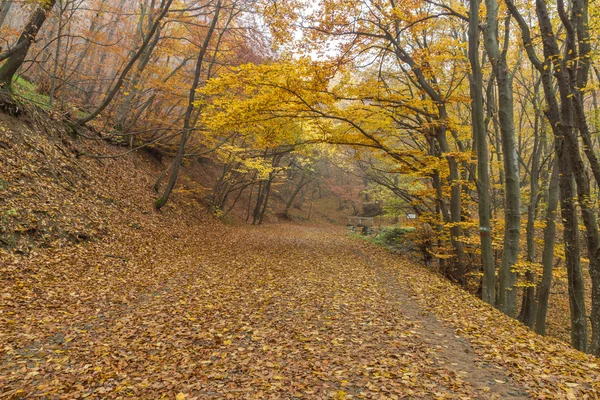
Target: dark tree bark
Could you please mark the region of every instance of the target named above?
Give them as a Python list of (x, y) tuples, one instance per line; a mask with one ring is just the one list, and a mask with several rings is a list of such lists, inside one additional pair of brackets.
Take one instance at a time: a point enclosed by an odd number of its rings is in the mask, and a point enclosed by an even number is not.
[[(561, 13), (561, 18), (572, 38), (567, 54), (571, 56), (567, 65), (572, 84), (571, 89), (572, 99), (574, 106), (577, 126), (583, 142), (583, 151), (587, 157), (590, 168), (595, 178), (596, 184), (600, 184), (600, 165), (594, 149), (589, 128), (584, 110), (584, 100), (581, 88), (585, 88), (588, 82), (591, 62), (591, 40), (589, 32), (588, 13), (588, 0), (573, 0), (571, 8), (571, 18), (567, 20), (563, 2), (559, 0), (559, 9)], [(586, 239), (590, 263), (589, 267), (592, 285), (591, 317), (592, 335), (588, 350), (593, 354), (600, 355), (600, 236), (594, 212), (590, 185), (585, 167), (581, 161), (577, 167), (582, 170), (583, 185), (578, 185), (578, 195), (582, 213), (582, 217), (586, 226)]]
[[(540, 124), (540, 115), (537, 96), (540, 81), (538, 80), (534, 88), (534, 93), (532, 101), (535, 114), (534, 117), (534, 143), (530, 169), (530, 197), (527, 209), (526, 241), (527, 253), (526, 259), (530, 264), (535, 262), (535, 222), (537, 218), (537, 205), (540, 198), (539, 194), (540, 164), (543, 151), (542, 141), (544, 138), (543, 132), (539, 132), (543, 129), (543, 124)], [(532, 330), (535, 322), (536, 297), (535, 294), (535, 274), (530, 267), (525, 274), (525, 279), (528, 285), (524, 288), (523, 293), (521, 311), (518, 319)]]
[[(581, 269), (578, 221), (574, 199), (576, 192), (573, 179), (577, 180), (577, 192), (586, 227), (588, 250), (590, 254), (590, 264), (595, 263), (594, 257), (597, 250), (591, 243), (597, 239), (597, 228), (594, 228), (595, 221), (587, 210), (587, 200), (583, 198), (586, 190), (586, 176), (581, 168), (582, 164), (576, 136), (573, 127), (573, 119), (574, 115), (571, 90), (567, 70), (567, 63), (572, 61), (573, 43), (572, 30), (567, 32), (565, 55), (561, 54), (550, 17), (544, 0), (536, 0), (536, 12), (542, 39), (544, 54), (544, 62), (539, 59), (533, 47), (529, 27), (511, 0), (505, 0), (509, 10), (520, 26), (524, 44), (529, 58), (541, 75), (547, 107), (546, 115), (555, 136), (555, 152), (560, 167), (559, 192), (564, 231), (565, 259), (568, 274), (571, 321), (571, 343), (577, 350), (586, 351), (588, 342), (587, 319), (585, 310), (583, 277)], [(552, 72), (557, 79), (560, 106), (556, 96)], [(561, 15), (561, 21), (566, 19)], [(589, 194), (589, 184), (587, 188)]]
[(26, 57), (30, 47), (47, 18), (48, 14), (55, 4), (57, 0), (50, 0), (37, 7), (21, 34), (14, 48), (14, 52), (8, 57), (0, 69), (0, 88), (6, 90), (10, 90), (14, 76), (22, 65)]
[(67, 4), (63, 4), (62, 0), (58, 0), (58, 4), (57, 8), (59, 9), (57, 17), (58, 21), (57, 37), (56, 42), (56, 47), (54, 57), (54, 64), (52, 68), (51, 81), (51, 85), (49, 93), (49, 106), (52, 107), (54, 102), (57, 84), (58, 72), (60, 63), (60, 59), (62, 46), (64, 22), (64, 15), (66, 11)]
[(286, 203), (283, 213), (283, 214), (287, 219), (289, 216), (289, 211), (291, 208), (295, 199), (300, 192), (304, 186), (310, 182), (309, 178), (308, 180), (303, 174), (298, 184), (294, 190)]
[(552, 170), (548, 192), (547, 208), (546, 215), (546, 225), (543, 236), (544, 240), (544, 247), (542, 255), (542, 266), (543, 270), (541, 282), (539, 285), (537, 295), (537, 305), (535, 327), (535, 332), (541, 335), (545, 335), (546, 331), (546, 319), (548, 308), (551, 285), (552, 285), (552, 277), (554, 257), (554, 251), (556, 228), (556, 214), (558, 206), (559, 170), (558, 159), (555, 159), (554, 165)]

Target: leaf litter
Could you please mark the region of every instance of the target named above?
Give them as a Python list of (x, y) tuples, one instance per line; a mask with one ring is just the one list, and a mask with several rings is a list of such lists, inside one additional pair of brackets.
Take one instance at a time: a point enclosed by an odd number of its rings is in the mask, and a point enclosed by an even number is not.
[[(426, 272), (413, 264), (401, 262), (376, 248), (360, 249), (361, 244), (336, 227), (311, 227), (288, 224), (256, 228), (215, 226), (208, 233), (205, 226), (187, 226), (173, 236), (136, 246), (137, 238), (125, 244), (114, 243), (78, 246), (52, 262), (43, 256), (30, 258), (21, 270), (38, 267), (43, 273), (14, 273), (9, 295), (3, 297), (1, 339), (4, 344), (0, 383), (8, 397), (75, 398), (169, 398), (202, 399), (353, 398), (376, 399), (425, 398), (451, 399), (525, 397), (524, 388), (535, 394), (534, 386), (520, 386), (518, 377), (497, 369), (490, 374), (497, 380), (485, 383), (471, 379), (474, 370), (500, 365), (495, 358), (483, 357), (477, 361), (484, 365), (453, 363), (453, 352), (462, 351), (463, 342), (435, 320), (423, 323), (419, 306), (410, 296), (397, 293), (401, 287), (389, 287), (390, 281), (410, 270), (411, 282), (425, 282), (415, 276)], [(92, 265), (109, 247), (118, 254), (130, 248), (128, 263), (113, 259), (100, 267)], [(79, 272), (72, 269), (79, 264), (88, 265)], [(364, 250), (375, 256), (363, 257)], [(440, 334), (438, 344), (431, 340)]]
[[(87, 144), (21, 131), (17, 136), (26, 143), (7, 149), (1, 148), (3, 189), (0, 201), (9, 230), (39, 235), (38, 248), (28, 243), (24, 234), (15, 245), (21, 254), (0, 249), (0, 398), (52, 398), (289, 399), (379, 399), (424, 398), (453, 399), (524, 397), (580, 399), (596, 398), (600, 386), (598, 360), (578, 352), (556, 340), (538, 337), (507, 317), (410, 260), (348, 237), (340, 227), (285, 224), (260, 227), (223, 226), (179, 198), (160, 215), (150, 210), (152, 174), (147, 160), (136, 158), (102, 161), (75, 158), (74, 152)], [(19, 128), (4, 120), (2, 133), (12, 144)]]

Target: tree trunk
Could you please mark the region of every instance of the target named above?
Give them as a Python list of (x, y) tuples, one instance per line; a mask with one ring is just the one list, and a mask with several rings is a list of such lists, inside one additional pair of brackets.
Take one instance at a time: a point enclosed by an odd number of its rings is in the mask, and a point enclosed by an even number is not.
[[(94, 71), (90, 73), (90, 76), (94, 77), (99, 79), (102, 71), (106, 65), (106, 60), (110, 52), (103, 51), (98, 62)], [(92, 102), (97, 85), (101, 88), (102, 84), (98, 85), (92, 81), (86, 90), (86, 95), (84, 100), (84, 104), (89, 104)], [(118, 17), (114, 17), (116, 18), (109, 24), (109, 30), (106, 39), (106, 43), (111, 43), (118, 26)], [(126, 1), (127, 0), (120, 0), (116, 11), (121, 12)]]
[(568, 287), (571, 321), (571, 343), (577, 350), (586, 351), (587, 347), (587, 324), (584, 297), (584, 287), (580, 259), (581, 255), (580, 250), (580, 238), (575, 205), (573, 200), (575, 193), (573, 182), (573, 176), (568, 155), (564, 154), (558, 159), (561, 165), (560, 189), (561, 207), (561, 214), (563, 219), (564, 231), (564, 240), (566, 261), (568, 280)]
[(49, 93), (49, 106), (52, 107), (53, 106), (57, 83), (57, 77), (60, 61), (60, 54), (62, 45), (63, 19), (65, 8), (62, 1), (63, 0), (59, 0), (59, 12), (57, 17), (58, 19), (58, 27), (56, 44), (56, 48), (54, 58), (54, 62), (53, 69), (51, 77), (51, 85)]
[(260, 210), (258, 217), (258, 224), (262, 224), (264, 220), (264, 216), (267, 209), (268, 203), (270, 196), (271, 191), (272, 181), (274, 178), (275, 174), (273, 174), (273, 175), (267, 182), (265, 190), (265, 196), (262, 208)]
[(9, 91), (11, 88), (13, 77), (22, 65), (25, 59), (30, 47), (46, 19), (48, 14), (55, 4), (57, 0), (50, 0), (37, 7), (29, 21), (22, 32), (15, 46), (18, 50), (8, 57), (0, 69), (0, 88)]
[(478, 207), (479, 213), (479, 223), (482, 269), (483, 273), (482, 286), (482, 299), (490, 305), (495, 305), (495, 268), (493, 255), (490, 216), (490, 185), (487, 136), (484, 121), (483, 98), (483, 76), (479, 59), (479, 0), (471, 0), (469, 16), (469, 57), (472, 71), (470, 84), (472, 103), (472, 129), (477, 152), (477, 187), (479, 199)]
[(535, 289), (535, 275), (531, 266), (535, 261), (535, 222), (537, 218), (537, 206), (539, 199), (540, 162), (543, 148), (542, 141), (544, 135), (540, 133), (540, 116), (537, 98), (539, 86), (539, 80), (535, 87), (532, 101), (535, 114), (534, 119), (534, 143), (530, 171), (530, 197), (527, 212), (526, 239), (528, 269), (525, 275), (525, 279), (528, 286), (524, 287), (523, 294), (521, 312), (518, 319), (532, 330), (535, 322), (535, 310), (536, 306)]
[(254, 207), (253, 214), (252, 212), (253, 219), (252, 224), (254, 225), (258, 224), (260, 210), (263, 203), (264, 197), (264, 193), (266, 182), (267, 181), (261, 180), (259, 183), (256, 202)]
[[(130, 82), (126, 83), (124, 86), (124, 98), (122, 103), (119, 107), (117, 113), (116, 120), (117, 128), (123, 131), (127, 121), (127, 116), (129, 115), (134, 99), (139, 91), (138, 86), (143, 73), (149, 62), (153, 52), (160, 39), (160, 28), (157, 29), (151, 42), (150, 42), (141, 56), (138, 62)], [(140, 38), (145, 40), (145, 36), (143, 32), (143, 22), (146, 16), (145, 9), (143, 7), (140, 19)], [(149, 28), (151, 30), (153, 22), (151, 16), (153, 10), (148, 10), (147, 13)]]
[(12, 6), (13, 2), (13, 0), (3, 0), (0, 7), (0, 27), (1, 29), (4, 24), (5, 20)]
[[(203, 62), (207, 50), (213, 33), (216, 27), (221, 9), (221, 0), (218, 0), (211, 24), (199, 53), (197, 60), (193, 83), (190, 89), (188, 103), (185, 116), (184, 123), (182, 130), (182, 135), (176, 158), (168, 184), (162, 196), (155, 201), (155, 206), (158, 210), (165, 205), (174, 187), (177, 180), (180, 165), (185, 152), (185, 148), (191, 128), (196, 92), (199, 85)], [(148, 35), (148, 41), (154, 33), (154, 32)], [(170, 7), (172, 0), (168, 0)], [(155, 24), (161, 19), (159, 17)]]
[[(462, 206), (460, 178), (458, 164), (453, 155), (447, 155), (446, 157), (449, 167), (449, 182), (451, 186), (450, 203), (450, 222), (453, 224), (450, 230), (451, 236), (451, 242), (456, 253), (456, 264), (451, 273), (452, 279), (460, 283), (464, 283), (466, 268), (466, 257), (462, 240), (462, 230), (461, 226), (462, 218)], [(446, 128), (443, 126), (438, 129), (436, 138), (443, 154), (451, 152), (446, 139)], [(447, 117), (444, 115), (443, 120)]]
[[(575, 192), (573, 185), (574, 166), (579, 169), (581, 160), (576, 137), (573, 130), (573, 105), (571, 101), (573, 95), (569, 86), (569, 78), (567, 72), (567, 62), (572, 63), (574, 41), (571, 30), (567, 28), (565, 55), (561, 54), (557, 39), (553, 29), (553, 25), (544, 0), (536, 0), (536, 12), (542, 40), (544, 53), (543, 61), (538, 58), (533, 47), (529, 26), (511, 0), (505, 0), (510, 11), (520, 26), (526, 51), (531, 62), (541, 74), (547, 107), (546, 115), (555, 135), (555, 150), (560, 168), (559, 187), (561, 210), (564, 229), (565, 260), (568, 274), (570, 311), (571, 317), (571, 345), (580, 351), (586, 351), (588, 337), (584, 297), (584, 289), (580, 259), (580, 244), (578, 222), (574, 200)], [(557, 99), (553, 79), (553, 74), (557, 79), (560, 98), (560, 107)], [(589, 214), (584, 212), (587, 233), (591, 228)], [(564, 23), (564, 12), (562, 0), (559, 0), (559, 13)], [(588, 252), (593, 252), (589, 242), (594, 236), (587, 235), (588, 239)], [(574, 176), (581, 184), (586, 176)], [(586, 205), (585, 201), (581, 205), (583, 210)], [(586, 186), (581, 186), (578, 190), (583, 190)]]
[[(445, 222), (452, 222), (452, 227), (450, 230), (451, 242), (456, 254), (456, 263), (451, 275), (452, 279), (462, 283), (465, 278), (466, 264), (466, 257), (462, 240), (462, 230), (461, 181), (457, 162), (451, 151), (447, 141), (447, 133), (448, 116), (446, 108), (446, 100), (439, 92), (435, 79), (433, 84), (428, 79), (421, 69), (421, 67), (394, 38), (387, 38), (391, 40), (394, 47), (394, 52), (398, 60), (409, 65), (415, 78), (415, 81), (426, 94), (437, 106), (438, 113), (435, 130), (435, 138), (440, 147), (440, 155), (445, 157), (450, 171), (449, 178), (449, 183), (451, 187), (450, 210), (450, 214), (444, 213)], [(402, 35), (399, 25), (396, 25), (396, 32), (398, 37)]]
[[(589, 6), (588, 0), (574, 0), (572, 3), (570, 20), (566, 22), (564, 4), (560, 3), (561, 14), (567, 29), (573, 39), (569, 42), (571, 49), (567, 52), (572, 63), (567, 65), (571, 77), (570, 81), (576, 83), (571, 85), (572, 100), (574, 105), (577, 125), (583, 144), (583, 150), (589, 162), (589, 166), (595, 178), (596, 184), (600, 183), (600, 165), (593, 144), (584, 108), (584, 100), (582, 88), (587, 87), (591, 63), (591, 40), (589, 32), (588, 10)], [(581, 176), (586, 186), (578, 190), (579, 202), (581, 206), (582, 217), (586, 226), (586, 239), (590, 264), (589, 268), (592, 285), (591, 317), (592, 335), (589, 347), (589, 352), (600, 357), (600, 239), (592, 201), (591, 190), (585, 167), (582, 162), (577, 165), (577, 169), (582, 169)]]
[(498, 308), (509, 316), (514, 317), (516, 313), (516, 291), (514, 286), (516, 282), (516, 273), (512, 270), (518, 259), (520, 244), (520, 178), (519, 165), (515, 141), (512, 78), (512, 74), (508, 67), (506, 60), (506, 51), (509, 35), (509, 19), (506, 20), (504, 50), (500, 51), (498, 35), (498, 4), (496, 0), (485, 0), (487, 15), (485, 33), (485, 47), (494, 71), (498, 92), (498, 110), (500, 125), (501, 139), (504, 156), (505, 188), (505, 220), (504, 243), (501, 267), (499, 273), (499, 287), (497, 303)]
[(293, 192), (292, 193), (285, 206), (283, 213), (283, 214), (287, 219), (289, 216), (289, 211), (292, 206), (295, 199), (305, 185), (310, 182), (307, 178), (306, 180), (304, 175), (302, 175), (300, 181)]
[(552, 281), (556, 227), (556, 213), (558, 206), (559, 170), (558, 158), (555, 158), (554, 165), (552, 170), (548, 192), (548, 196), (546, 216), (546, 225), (543, 236), (544, 242), (544, 247), (542, 255), (542, 264), (543, 272), (541, 282), (538, 288), (537, 297), (537, 305), (535, 327), (535, 332), (541, 335), (545, 335), (546, 331), (546, 319), (548, 308), (550, 292)]

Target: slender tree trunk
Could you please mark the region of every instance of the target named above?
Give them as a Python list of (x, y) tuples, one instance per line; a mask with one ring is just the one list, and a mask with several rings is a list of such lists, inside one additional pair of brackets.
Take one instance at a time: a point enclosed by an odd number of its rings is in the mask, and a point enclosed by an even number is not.
[(173, 167), (173, 163), (172, 163), (168, 165), (166, 169), (164, 169), (162, 173), (158, 176), (154, 183), (153, 188), (155, 192), (159, 193), (160, 183), (164, 177), (165, 177), (169, 170)]
[(493, 67), (498, 90), (498, 111), (499, 115), (502, 147), (504, 155), (505, 187), (505, 221), (504, 244), (501, 264), (497, 305), (499, 309), (508, 315), (514, 317), (516, 313), (516, 291), (514, 286), (516, 282), (516, 274), (513, 270), (513, 266), (518, 262), (518, 258), (520, 246), (520, 209), (521, 205), (520, 190), (520, 172), (515, 140), (513, 95), (512, 84), (512, 74), (508, 67), (506, 60), (506, 53), (509, 37), (509, 18), (506, 19), (504, 49), (500, 51), (498, 35), (498, 4), (496, 0), (485, 0), (487, 15), (485, 33), (485, 47)]
[[(142, 75), (150, 60), (152, 54), (160, 38), (160, 28), (157, 29), (151, 42), (150, 42), (141, 56), (137, 64), (130, 82), (124, 84), (124, 98), (122, 104), (119, 106), (116, 118), (116, 122), (119, 129), (123, 130), (126, 125), (126, 121), (133, 102), (139, 90), (138, 85), (141, 79)], [(140, 32), (139, 37), (143, 40), (148, 33), (144, 34), (143, 29), (143, 23), (147, 14), (149, 29), (152, 29), (153, 22), (151, 16), (152, 11), (150, 8), (147, 12), (144, 12), (145, 8), (143, 8), (140, 18), (139, 28)]]
[(310, 182), (307, 178), (306, 180), (304, 175), (303, 175), (300, 180), (300, 181), (293, 192), (292, 193), (286, 204), (284, 209), (283, 214), (286, 218), (289, 217), (289, 211), (292, 206), (295, 199), (305, 185), (309, 182)]
[[(527, 261), (530, 266), (525, 273), (525, 280), (528, 286), (523, 289), (523, 300), (521, 304), (521, 312), (519, 315), (519, 319), (523, 324), (531, 329), (533, 327), (535, 320), (535, 275), (532, 270), (531, 266), (535, 261), (535, 245), (534, 238), (535, 234), (536, 206), (538, 199), (538, 178), (531, 178), (530, 187), (531, 197), (527, 206), (527, 224), (526, 231), (527, 253)], [(533, 171), (533, 162), (532, 164), (532, 173)]]
[(265, 180), (261, 180), (259, 183), (256, 202), (253, 212), (253, 219), (252, 224), (254, 225), (258, 224), (260, 210), (263, 203), (264, 197), (264, 193), (266, 182)]
[(246, 222), (248, 222), (251, 214), (251, 208), (252, 200), (254, 189), (254, 184), (252, 184), (250, 188), (250, 192), (246, 209)]
[[(451, 236), (451, 242), (456, 253), (456, 265), (451, 274), (452, 279), (463, 284), (466, 270), (466, 257), (462, 240), (462, 230), (461, 226), (462, 218), (462, 206), (460, 177), (458, 163), (453, 155), (447, 155), (446, 159), (448, 163), (450, 172), (449, 179), (451, 187), (450, 199), (449, 222), (453, 223), (450, 230)], [(446, 135), (446, 128), (443, 126), (438, 129), (436, 138), (443, 154), (450, 153), (450, 148), (447, 142)], [(446, 120), (446, 115), (441, 119)]]
[(161, 11), (154, 22), (150, 31), (138, 50), (134, 54), (119, 76), (116, 82), (103, 101), (97, 108), (87, 116), (79, 119), (75, 122), (82, 125), (96, 118), (113, 100), (125, 81), (126, 77), (137, 61), (147, 49), (148, 46), (159, 28), (162, 20), (167, 14), (173, 1), (174, 0), (163, 0), (161, 5), (162, 5)]
[[(213, 33), (216, 27), (221, 9), (221, 0), (218, 0), (211, 24), (199, 53), (197, 60), (193, 84), (190, 89), (187, 109), (182, 130), (182, 135), (175, 162), (170, 179), (163, 195), (154, 202), (157, 209), (162, 208), (166, 203), (174, 187), (177, 180), (180, 165), (185, 152), (185, 148), (191, 128), (192, 116), (195, 105), (196, 91), (199, 85), (203, 62), (207, 50)], [(168, 0), (170, 7), (172, 0)], [(149, 34), (149, 39), (154, 33)]]
[[(587, 86), (591, 63), (591, 40), (589, 30), (588, 11), (589, 5), (587, 0), (573, 0), (571, 7), (571, 16), (569, 21), (566, 20), (566, 12), (563, 5), (560, 1), (561, 17), (573, 39), (570, 43), (571, 48), (568, 53), (571, 57), (568, 70), (571, 77), (570, 81), (576, 83), (571, 87), (572, 99), (574, 105), (577, 125), (583, 144), (583, 151), (586, 156), (595, 179), (596, 184), (600, 183), (600, 165), (593, 144), (584, 108), (584, 99), (582, 89)], [(593, 354), (600, 357), (600, 236), (596, 219), (594, 213), (594, 207), (587, 171), (582, 162), (576, 167), (583, 170), (580, 175), (583, 179), (584, 187), (578, 188), (579, 202), (581, 206), (582, 217), (586, 226), (586, 239), (590, 264), (589, 268), (592, 285), (591, 315), (592, 335), (588, 350)]]
[(116, 118), (118, 128), (123, 131), (127, 123), (127, 118), (131, 111), (133, 101), (139, 91), (138, 86), (144, 71), (150, 60), (151, 55), (159, 40), (160, 36), (160, 29), (155, 33), (155, 38), (149, 45), (146, 51), (139, 61), (136, 69), (130, 83), (127, 86), (126, 93), (123, 102), (119, 108), (118, 114)]
[(239, 188), (239, 191), (237, 195), (232, 202), (232, 203), (225, 212), (225, 215), (228, 215), (235, 207), (241, 197), (243, 193), (251, 184), (250, 182)]
[[(577, 112), (577, 104), (578, 95), (574, 95), (572, 91), (580, 89), (572, 86), (576, 81), (577, 57), (576, 39), (574, 30), (567, 16), (563, 0), (558, 0), (557, 5), (558, 14), (566, 29), (564, 52), (561, 61), (554, 59), (561, 103), (561, 112), (563, 140), (562, 146), (563, 156), (567, 159), (566, 164), (570, 169), (570, 174), (574, 179), (577, 185), (577, 194), (584, 224), (586, 228), (586, 238), (591, 271), (598, 267), (598, 259), (597, 255), (599, 239), (595, 217), (590, 209), (590, 188), (588, 176), (581, 157), (578, 140), (574, 123)], [(572, 340), (574, 347), (587, 352), (588, 338), (585, 299), (585, 288), (580, 260), (568, 267), (569, 289), (572, 323)], [(541, 28), (547, 32), (553, 28), (547, 14), (546, 6), (539, 4), (539, 13), (545, 22)], [(558, 44), (554, 35), (550, 34), (551, 45), (550, 50), (554, 54), (560, 54)], [(571, 226), (569, 230), (576, 230), (579, 226)], [(579, 124), (579, 132), (584, 127)], [(547, 38), (544, 44), (549, 43)]]
[[(109, 54), (107, 51), (103, 51), (97, 64), (94, 70), (90, 75), (95, 78), (99, 78), (103, 69), (105, 68), (106, 64), (106, 60)], [(90, 104), (98, 87), (102, 88), (102, 84), (96, 84), (93, 80), (86, 90), (86, 95), (84, 100), (84, 104)], [(111, 43), (113, 39), (118, 26), (118, 18), (116, 17), (109, 25), (109, 30), (107, 36), (107, 43)], [(120, 0), (117, 8), (117, 12), (121, 12), (126, 1), (127, 0)]]
[(62, 44), (63, 21), (63, 18), (65, 10), (65, 6), (61, 0), (59, 0), (58, 3), (59, 12), (57, 16), (58, 20), (58, 27), (56, 44), (56, 48), (54, 56), (54, 62), (53, 69), (51, 77), (51, 85), (49, 93), (49, 106), (52, 107), (53, 106), (57, 83), (57, 78), (60, 61), (60, 55)]
[[(456, 264), (451, 275), (453, 279), (459, 282), (464, 282), (466, 267), (466, 256), (462, 240), (462, 227), (461, 184), (458, 163), (453, 155), (447, 141), (447, 133), (448, 116), (446, 108), (446, 101), (436, 88), (435, 82), (432, 84), (423, 72), (420, 65), (416, 63), (396, 39), (392, 38), (387, 38), (392, 41), (395, 53), (398, 60), (409, 65), (417, 83), (427, 96), (437, 104), (438, 116), (436, 121), (435, 138), (440, 147), (440, 154), (445, 157), (450, 170), (449, 181), (451, 187), (450, 210), (450, 220), (446, 219), (446, 222), (452, 222), (452, 227), (450, 231), (451, 238), (451, 242), (456, 254)], [(397, 37), (401, 36), (400, 27), (396, 26)], [(447, 218), (447, 213), (443, 216)]]
[[(583, 276), (581, 271), (580, 252), (580, 237), (575, 205), (573, 199), (575, 196), (572, 171), (570, 165), (570, 158), (566, 153), (558, 158), (561, 165), (560, 191), (561, 203), (561, 213), (563, 220), (566, 263), (567, 267), (568, 289), (571, 319), (571, 344), (577, 349), (583, 351), (587, 351), (587, 322), (585, 309)], [(560, 151), (563, 152), (569, 151), (565, 149)]]
[(559, 172), (558, 158), (555, 158), (554, 166), (552, 170), (548, 192), (548, 196), (546, 216), (546, 225), (543, 236), (544, 242), (544, 248), (542, 254), (542, 264), (543, 272), (541, 282), (538, 288), (537, 297), (537, 305), (535, 327), (535, 332), (541, 335), (545, 335), (546, 331), (546, 319), (552, 282), (556, 228), (556, 214), (558, 206)]
[(65, 79), (70, 80), (75, 73), (83, 74), (81, 67), (84, 61), (88, 60), (88, 55), (90, 51), (94, 46), (93, 41), (96, 40), (97, 35), (101, 28), (99, 24), (101, 21), (101, 16), (103, 16), (105, 12), (104, 8), (107, 0), (101, 0), (98, 11), (92, 19), (91, 19), (89, 28), (88, 29), (88, 35), (91, 40), (86, 44), (84, 49), (78, 55), (75, 62), (73, 63), (73, 67), (70, 68), (71, 72)]
[[(539, 123), (539, 113), (535, 96), (533, 102), (535, 112), (534, 123), (534, 143), (532, 159), (530, 170), (530, 196), (527, 213), (526, 239), (527, 253), (527, 261), (530, 266), (526, 272), (525, 279), (528, 286), (524, 287), (523, 294), (521, 312), (518, 319), (525, 325), (532, 329), (535, 321), (535, 309), (536, 305), (535, 296), (535, 275), (531, 267), (535, 260), (535, 244), (534, 240), (535, 234), (535, 223), (537, 215), (537, 210), (539, 182), (539, 175), (540, 161), (542, 153), (542, 147), (540, 142)], [(536, 86), (536, 91), (539, 87), (540, 86)]]
[(264, 220), (264, 216), (266, 212), (271, 192), (271, 188), (273, 179), (274, 179), (275, 173), (273, 173), (269, 180), (267, 182), (265, 190), (265, 195), (264, 202), (261, 209), (260, 210), (258, 218), (258, 224), (262, 224)]
[(484, 119), (483, 100), (483, 76), (479, 59), (479, 0), (471, 0), (469, 16), (469, 57), (472, 71), (470, 84), (471, 88), (473, 137), (476, 144), (477, 156), (477, 186), (479, 201), (478, 205), (479, 213), (479, 224), (482, 266), (483, 273), (482, 286), (482, 299), (489, 304), (495, 305), (495, 268), (493, 255), (490, 216), (490, 182), (488, 156), (488, 145)]

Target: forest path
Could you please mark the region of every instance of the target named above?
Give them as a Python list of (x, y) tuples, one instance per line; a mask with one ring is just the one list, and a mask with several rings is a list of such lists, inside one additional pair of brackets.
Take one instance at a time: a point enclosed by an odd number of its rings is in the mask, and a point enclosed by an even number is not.
[[(0, 366), (0, 387), (6, 397), (59, 395), (70, 398), (161, 398), (177, 398), (288, 399), (355, 398), (378, 399), (415, 398), (526, 398), (525, 391), (510, 380), (502, 369), (477, 360), (469, 343), (423, 310), (399, 281), (398, 274), (409, 273), (412, 265), (401, 257), (395, 258), (402, 268), (391, 268), (379, 258), (393, 256), (350, 236), (342, 228), (289, 225), (225, 228), (220, 232), (205, 235), (199, 241), (175, 238), (183, 243), (171, 250), (172, 262), (160, 265), (161, 279), (143, 263), (134, 272), (102, 281), (91, 268), (85, 276), (85, 293), (72, 285), (38, 285), (35, 296), (57, 295), (63, 308), (52, 324), (39, 322), (51, 311), (28, 305), (31, 322), (19, 327), (20, 321), (3, 328), (0, 340), (5, 345)], [(124, 288), (128, 288), (127, 299), (110, 298)]]

